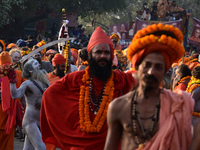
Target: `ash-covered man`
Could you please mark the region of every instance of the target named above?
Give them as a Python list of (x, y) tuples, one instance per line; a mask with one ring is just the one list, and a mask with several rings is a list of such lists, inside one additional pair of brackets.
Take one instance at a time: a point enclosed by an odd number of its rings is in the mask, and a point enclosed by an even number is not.
[[(24, 82), (23, 82), (19, 88), (17, 89), (14, 82), (13, 84), (11, 81), (10, 85), (11, 95), (13, 99), (17, 99), (22, 97), (25, 93), (26, 107), (26, 109), (24, 117), (22, 122), (22, 126), (26, 135), (25, 140), (24, 146), (23, 150), (30, 150), (34, 149), (39, 150), (45, 150), (46, 148), (45, 144), (42, 141), (40, 130), (40, 110), (42, 97), (43, 93), (48, 86), (50, 85), (48, 80), (45, 75), (44, 70), (39, 69), (40, 65), (36, 59), (31, 58), (25, 63), (23, 71), (22, 76), (28, 80)], [(9, 80), (14, 80), (15, 75), (10, 77), (14, 78)]]
[(106, 143), (105, 150), (116, 150), (121, 139), (121, 149), (124, 150), (162, 150), (186, 150), (189, 148), (191, 141), (191, 118), (194, 102), (188, 93), (177, 89), (176, 93), (168, 90), (159, 88), (165, 74), (170, 68), (173, 62), (178, 61), (184, 54), (184, 49), (181, 43), (183, 42), (183, 36), (180, 30), (172, 26), (160, 24), (154, 24), (137, 32), (128, 49), (127, 56), (132, 61), (132, 65), (136, 68), (138, 77), (138, 85), (132, 91), (110, 103), (108, 110), (108, 133)]

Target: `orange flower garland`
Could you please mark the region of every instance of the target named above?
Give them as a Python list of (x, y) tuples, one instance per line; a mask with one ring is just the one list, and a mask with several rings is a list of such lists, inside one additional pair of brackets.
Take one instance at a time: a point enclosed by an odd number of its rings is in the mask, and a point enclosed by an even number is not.
[(191, 78), (191, 76), (185, 76), (187, 77), (183, 77), (178, 83), (178, 84), (174, 89), (175, 91), (176, 89), (179, 84), (183, 82), (185, 80)]
[(80, 65), (84, 65), (88, 66), (88, 61), (85, 61), (80, 64)]
[(64, 59), (65, 57), (66, 59), (65, 72), (64, 70), (65, 74), (67, 72), (68, 62), (68, 52), (70, 45), (70, 41), (67, 41), (67, 44), (63, 46), (64, 55)]
[(194, 112), (193, 111), (192, 116), (200, 117), (200, 113), (196, 112)]
[(190, 93), (195, 89), (195, 88), (200, 87), (200, 79), (198, 79), (192, 76), (190, 82), (188, 84), (186, 91)]
[(112, 99), (113, 99), (114, 91), (114, 83), (113, 78), (114, 76), (113, 72), (111, 76), (108, 80), (106, 84), (104, 95), (98, 111), (92, 123), (90, 116), (90, 109), (89, 104), (88, 104), (90, 100), (89, 97), (89, 87), (90, 81), (89, 68), (88, 66), (85, 70), (85, 74), (83, 76), (82, 80), (83, 84), (80, 88), (79, 110), (80, 123), (80, 127), (81, 131), (83, 131), (87, 133), (97, 132), (101, 132), (100, 131), (104, 124), (107, 116), (107, 112), (108, 106)]
[(31, 54), (31, 49), (30, 48), (26, 51), (19, 51), (21, 52), (21, 56), (28, 55), (30, 52)]
[[(44, 39), (38, 43), (37, 42), (37, 46), (41, 47), (42, 46), (46, 44), (46, 42), (44, 40)], [(46, 53), (46, 48), (41, 51), (42, 54)]]

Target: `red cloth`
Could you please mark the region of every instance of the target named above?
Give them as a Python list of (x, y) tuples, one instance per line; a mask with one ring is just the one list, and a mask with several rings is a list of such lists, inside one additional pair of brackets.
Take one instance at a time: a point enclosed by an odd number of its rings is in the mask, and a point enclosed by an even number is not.
[(78, 58), (78, 53), (77, 52), (79, 51), (73, 48), (70, 49), (72, 50), (70, 50), (74, 59), (74, 65), (76, 65), (76, 62)]
[(58, 64), (62, 64), (66, 63), (66, 58), (63, 58), (65, 57), (60, 54), (56, 54), (52, 60), (52, 65), (55, 66)]
[(102, 43), (107, 44), (108, 44), (110, 48), (112, 59), (114, 58), (114, 47), (112, 42), (108, 35), (103, 31), (101, 27), (97, 27), (93, 33), (90, 39), (87, 47), (87, 51), (90, 52), (95, 46), (99, 44), (104, 44)]
[(177, 87), (177, 89), (184, 91), (186, 91), (186, 87), (187, 88), (184, 83), (180, 83)]
[[(81, 131), (79, 121), (79, 99), (80, 87), (82, 84), (82, 77), (86, 70), (81, 70), (83, 71), (74, 72), (67, 75), (49, 87), (45, 92), (43, 96), (41, 108), (41, 130), (42, 138), (45, 143), (50, 143), (54, 144), (60, 148), (69, 150), (91, 150), (89, 149), (101, 150), (104, 148), (107, 132), (107, 126), (106, 122), (99, 133), (91, 133), (89, 134)], [(132, 87), (135, 83), (135, 80), (130, 73), (124, 73), (118, 70), (114, 72), (114, 83), (115, 90), (113, 99), (122, 95), (128, 92)], [(104, 83), (96, 78), (93, 78), (95, 86), (97, 92), (102, 90)], [(91, 119), (93, 120), (95, 116), (90, 109)]]
[(16, 111), (17, 105), (17, 100), (13, 100), (11, 97), (10, 90), (10, 84), (9, 80), (7, 76), (3, 77), (1, 77), (2, 81), (1, 86), (2, 89), (1, 90), (2, 94), (1, 92), (2, 104), (2, 109), (4, 113), (5, 111), (8, 115), (6, 126), (6, 127), (5, 131), (7, 135), (8, 134), (11, 132), (13, 127), (15, 126), (16, 122), (16, 116), (17, 112), (16, 114), (17, 109)]
[(198, 62), (191, 62), (188, 66), (188, 67), (191, 71), (200, 63)]

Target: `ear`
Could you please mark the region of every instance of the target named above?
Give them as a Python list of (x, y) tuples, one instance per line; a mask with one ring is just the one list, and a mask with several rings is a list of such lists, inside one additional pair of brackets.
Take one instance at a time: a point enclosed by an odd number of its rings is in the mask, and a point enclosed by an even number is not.
[(91, 55), (89, 51), (88, 54), (88, 59), (90, 59)]

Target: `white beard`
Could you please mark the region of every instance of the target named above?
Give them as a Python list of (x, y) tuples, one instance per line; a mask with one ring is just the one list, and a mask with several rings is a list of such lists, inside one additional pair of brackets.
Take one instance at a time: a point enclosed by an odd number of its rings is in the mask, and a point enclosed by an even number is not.
[(48, 74), (47, 73), (44, 69), (38, 69), (40, 70), (35, 71), (37, 70), (33, 70), (32, 74), (32, 78), (36, 79), (36, 80), (40, 81), (45, 84), (49, 86), (50, 86), (50, 84), (47, 78)]

